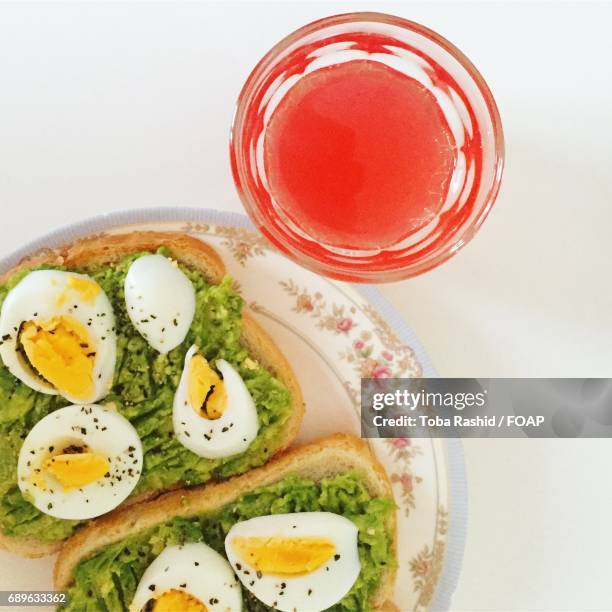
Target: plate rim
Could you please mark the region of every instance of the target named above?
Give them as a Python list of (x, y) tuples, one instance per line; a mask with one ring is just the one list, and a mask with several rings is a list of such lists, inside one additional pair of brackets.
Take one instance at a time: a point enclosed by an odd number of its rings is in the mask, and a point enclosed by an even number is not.
[[(102, 231), (115, 227), (160, 222), (198, 221), (233, 226), (257, 232), (256, 228), (245, 214), (209, 208), (178, 206), (156, 206), (115, 211), (91, 216), (62, 226), (46, 233), (0, 258), (0, 274), (4, 274), (28, 256), (42, 249), (58, 246), (79, 236)], [(448, 513), (448, 530), (442, 569), (430, 610), (449, 610), (452, 597), (457, 587), (463, 560), (467, 530), (468, 499), (465, 461), (461, 439), (443, 439), (446, 459), (449, 504)], [(423, 346), (403, 317), (373, 284), (354, 284), (332, 281), (350, 287), (375, 306), (403, 341), (412, 348), (423, 369), (423, 375), (435, 377), (437, 373)]]

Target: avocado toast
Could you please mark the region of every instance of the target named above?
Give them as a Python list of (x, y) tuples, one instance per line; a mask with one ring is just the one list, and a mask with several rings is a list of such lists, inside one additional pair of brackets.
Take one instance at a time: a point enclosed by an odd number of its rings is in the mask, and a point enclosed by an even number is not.
[[(221, 483), (174, 491), (136, 506), (127, 507), (90, 523), (68, 540), (61, 551), (55, 566), (55, 589), (68, 591), (67, 610), (92, 611), (100, 610), (183, 609), (204, 610), (314, 610), (359, 611), (396, 609), (390, 602), (396, 570), (396, 543), (395, 506), (388, 477), (363, 440), (339, 434), (282, 453), (263, 467)], [(276, 589), (268, 599), (264, 589), (270, 558), (251, 568), (248, 562), (231, 558), (232, 533), (262, 519), (273, 527), (265, 539), (265, 549), (275, 551), (276, 573), (270, 584)], [(212, 565), (181, 560), (190, 545), (203, 547), (208, 554), (231, 560), (230, 579), (212, 576)], [(328, 525), (350, 521), (356, 537), (351, 546), (341, 548), (340, 529)], [(351, 562), (351, 552), (357, 560), (357, 570), (347, 579), (342, 566)], [(298, 537), (305, 518), (311, 525), (308, 537)], [(331, 540), (332, 548), (317, 561), (313, 557)], [(305, 572), (297, 565), (308, 557), (313, 564)], [(282, 533), (282, 521), (289, 517), (290, 523), (281, 539), (273, 537)], [(223, 581), (230, 582), (228, 598), (222, 597)], [(306, 551), (303, 545), (319, 545), (319, 551)], [(284, 573), (278, 574), (278, 561), (285, 562)], [(283, 558), (281, 547), (294, 546)], [(314, 603), (317, 597), (329, 598), (324, 604)], [(266, 532), (256, 525), (255, 537)], [(251, 545), (259, 538), (245, 538)], [(200, 604), (192, 598), (197, 591)]]
[[(303, 412), (301, 393), (291, 368), (274, 343), (243, 308), (242, 300), (233, 288), (231, 279), (225, 277), (223, 263), (213, 249), (193, 237), (181, 234), (161, 232), (133, 232), (128, 234), (108, 235), (84, 239), (62, 248), (34, 255), (0, 278), (0, 302), (4, 304), (10, 292), (34, 270), (61, 270), (85, 275), (96, 283), (107, 296), (115, 316), (116, 358), (110, 389), (97, 401), (126, 419), (136, 431), (142, 443), (143, 459), (142, 471), (132, 493), (123, 504), (129, 504), (157, 495), (165, 490), (233, 476), (263, 463), (291, 443), (297, 432)], [(84, 521), (60, 519), (42, 512), (25, 498), (18, 486), (17, 462), (25, 437), (40, 420), (71, 403), (65, 397), (33, 390), (8, 371), (6, 367), (0, 368), (0, 546), (24, 556), (38, 556), (54, 552)], [(177, 388), (186, 369), (186, 356), (190, 346), (197, 346), (200, 354), (212, 363), (220, 359), (231, 365), (244, 383), (257, 409), (258, 432), (244, 452), (223, 457), (205, 458), (191, 451), (178, 440), (173, 423), (173, 405)], [(132, 264), (142, 256), (157, 254), (172, 261), (190, 281), (195, 293), (195, 311), (184, 341), (167, 353), (156, 351), (134, 325), (126, 306), (125, 283)]]

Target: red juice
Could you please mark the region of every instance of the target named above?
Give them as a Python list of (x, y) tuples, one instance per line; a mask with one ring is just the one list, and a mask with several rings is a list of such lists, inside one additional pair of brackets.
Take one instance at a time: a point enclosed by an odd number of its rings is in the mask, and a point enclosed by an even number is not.
[(470, 241), (486, 217), (497, 196), (503, 169), (503, 131), (495, 102), (481, 75), (464, 55), (448, 41), (428, 28), (392, 15), (356, 12), (328, 17), (306, 25), (281, 40), (256, 65), (241, 90), (233, 120), (230, 147), (232, 171), (239, 195), (256, 228), (289, 258), (318, 273), (338, 279), (362, 282), (387, 282), (416, 276), (444, 262)]
[(305, 75), (286, 93), (272, 113), (265, 135), (264, 152), (266, 175), (272, 197), (284, 212), (302, 231), (324, 243), (348, 249), (379, 249), (394, 245), (435, 218), (444, 203), (456, 162), (457, 148), (447, 120), (433, 93), (418, 81), (382, 63), (368, 60), (353, 60), (316, 70)]

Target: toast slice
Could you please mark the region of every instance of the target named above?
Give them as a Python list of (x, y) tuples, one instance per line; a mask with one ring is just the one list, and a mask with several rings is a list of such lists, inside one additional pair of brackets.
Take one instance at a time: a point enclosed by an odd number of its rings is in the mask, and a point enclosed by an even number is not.
[[(45, 249), (28, 257), (0, 277), (0, 283), (4, 283), (14, 274), (24, 269), (40, 265), (57, 265), (81, 269), (97, 265), (107, 265), (116, 262), (133, 253), (142, 252), (154, 252), (162, 246), (168, 248), (175, 259), (200, 272), (209, 283), (218, 284), (226, 273), (222, 259), (212, 247), (191, 236), (179, 233), (147, 231), (89, 237), (56, 249)], [(300, 387), (293, 371), (286, 359), (274, 342), (253, 318), (245, 306), (242, 313), (242, 344), (259, 363), (281, 381), (289, 390), (292, 402), (292, 413), (283, 430), (283, 434), (270, 449), (270, 456), (288, 447), (297, 435), (304, 411), (304, 406)], [(51, 554), (60, 549), (62, 542), (46, 542), (31, 538), (8, 537), (0, 532), (0, 547), (19, 555), (34, 558)], [(161, 490), (129, 498), (123, 505), (130, 505), (149, 497), (159, 495)]]
[[(243, 494), (256, 488), (272, 484), (289, 475), (296, 475), (316, 481), (351, 471), (359, 472), (368, 491), (374, 497), (392, 497), (391, 485), (386, 473), (363, 440), (344, 434), (336, 434), (315, 442), (286, 451), (263, 466), (227, 481), (171, 492), (132, 507), (126, 507), (93, 521), (67, 540), (62, 548), (55, 564), (54, 577), (55, 589), (66, 590), (73, 582), (75, 568), (80, 561), (92, 555), (97, 551), (140, 531), (153, 527), (174, 517), (188, 517), (213, 511), (234, 502)], [(371, 602), (372, 607), (377, 610), (395, 610), (395, 606), (390, 602), (395, 576), (395, 568), (390, 568), (385, 571)], [(396, 524), (395, 513), (391, 513), (386, 527), (392, 538), (392, 547), (394, 558), (396, 554)]]

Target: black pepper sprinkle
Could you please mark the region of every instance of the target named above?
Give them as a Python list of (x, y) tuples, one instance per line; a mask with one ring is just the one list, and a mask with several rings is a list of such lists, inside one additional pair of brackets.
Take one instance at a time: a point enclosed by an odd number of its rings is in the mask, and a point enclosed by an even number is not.
[(47, 509), (50, 510), (53, 506), (53, 504), (52, 503), (48, 503), (47, 505)]
[(182, 588), (186, 588), (187, 584), (188, 583), (184, 583), (179, 585), (181, 589)]
[(341, 555), (339, 554), (335, 554), (334, 556), (334, 560), (337, 561), (341, 558)]
[(199, 562), (195, 561), (194, 564), (195, 566), (199, 566)]
[(312, 589), (308, 589), (308, 591), (307, 595), (310, 596), (312, 593)]
[(152, 584), (148, 586), (149, 590), (154, 591), (155, 591), (155, 586), (156, 585)]

